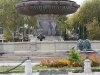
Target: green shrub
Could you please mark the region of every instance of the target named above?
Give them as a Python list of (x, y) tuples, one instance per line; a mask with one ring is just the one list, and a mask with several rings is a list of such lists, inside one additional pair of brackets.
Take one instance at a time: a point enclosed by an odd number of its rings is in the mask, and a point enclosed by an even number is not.
[(69, 54), (68, 60), (74, 62), (80, 62), (81, 60), (80, 56), (79, 55), (79, 51), (74, 49), (71, 49), (70, 52), (70, 56)]

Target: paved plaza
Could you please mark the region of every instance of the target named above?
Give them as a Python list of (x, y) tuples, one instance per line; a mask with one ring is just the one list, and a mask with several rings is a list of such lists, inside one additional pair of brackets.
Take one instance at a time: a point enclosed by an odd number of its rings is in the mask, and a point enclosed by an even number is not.
[[(16, 66), (20, 64), (21, 63), (9, 63), (11, 62), (7, 63), (6, 62), (4, 63), (3, 61), (1, 64), (0, 62), (0, 66)], [(32, 66), (39, 64), (40, 63), (32, 63)], [(25, 63), (24, 63), (20, 66), (25, 66)]]
[[(35, 72), (31, 75), (100, 75), (100, 72), (88, 73), (73, 73), (69, 72), (65, 74), (43, 74), (45, 73), (39, 74), (39, 72)], [(0, 74), (1, 75), (25, 75), (25, 73), (10, 73), (8, 74)]]

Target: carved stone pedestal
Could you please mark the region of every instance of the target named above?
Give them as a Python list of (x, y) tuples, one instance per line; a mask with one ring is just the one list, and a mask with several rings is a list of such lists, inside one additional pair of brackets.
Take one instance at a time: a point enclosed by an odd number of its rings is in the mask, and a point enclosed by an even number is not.
[(34, 34), (35, 38), (39, 35), (41, 34), (45, 36), (45, 40), (51, 41), (54, 40), (61, 40), (61, 36), (60, 38), (61, 33), (58, 27), (56, 20), (57, 15), (49, 14), (42, 15), (44, 14), (40, 15), (36, 15), (37, 19), (37, 24), (35, 28), (34, 29)]

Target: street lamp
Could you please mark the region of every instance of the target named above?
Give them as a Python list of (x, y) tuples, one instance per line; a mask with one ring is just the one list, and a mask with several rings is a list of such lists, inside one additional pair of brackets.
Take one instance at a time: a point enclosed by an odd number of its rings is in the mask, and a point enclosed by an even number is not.
[(26, 31), (28, 27), (28, 24), (25, 23), (24, 26), (25, 30), (24, 31), (24, 35), (26, 35)]
[(24, 31), (24, 35), (23, 39), (24, 41), (28, 41), (28, 35), (26, 35), (27, 33), (26, 32), (28, 28), (28, 24), (25, 23), (24, 26), (25, 30)]
[(0, 34), (3, 34), (3, 30), (1, 26), (0, 29)]

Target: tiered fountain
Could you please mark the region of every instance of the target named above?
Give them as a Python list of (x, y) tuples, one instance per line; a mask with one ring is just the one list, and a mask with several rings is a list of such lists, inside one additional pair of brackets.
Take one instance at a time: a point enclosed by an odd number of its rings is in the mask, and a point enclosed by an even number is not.
[[(37, 18), (37, 24), (34, 30), (34, 34), (35, 38), (40, 37), (39, 35), (41, 35), (43, 38), (45, 35), (45, 40), (61, 40), (60, 37), (61, 33), (57, 25), (56, 21), (56, 17), (60, 15), (65, 15), (73, 13), (79, 8), (79, 4), (78, 6), (74, 1), (66, 0), (28, 0), (26, 1), (20, 2), (16, 4), (15, 5), (15, 9), (20, 13), (26, 15), (32, 16), (36, 16)], [(100, 75), (100, 73), (92, 73), (91, 71), (90, 60), (86, 59), (85, 61), (85, 65), (84, 70), (85, 73), (78, 73), (78, 75)], [(46, 47), (42, 50), (47, 50), (49, 48), (52, 50), (57, 48), (57, 50), (60, 49), (61, 51), (61, 46), (65, 51), (64, 47), (66, 48), (66, 44), (65, 46), (62, 45), (65, 43), (58, 45), (60, 44), (56, 44), (56, 46), (54, 43), (54, 47), (51, 47), (51, 42), (48, 46), (47, 48), (47, 44), (44, 44), (44, 46), (42, 45), (41, 47)], [(25, 70), (25, 74), (22, 75), (34, 75), (32, 73), (32, 68), (31, 61), (29, 60), (26, 61)], [(77, 75), (77, 73), (72, 73), (70, 72), (67, 74), (64, 72), (65, 73), (60, 73), (59, 71), (55, 73), (56, 72), (47, 71), (49, 72), (44, 73), (43, 71), (43, 74), (36, 74), (39, 75), (62, 75), (62, 74), (64, 75)], [(24, 47), (17, 44), (17, 48), (20, 49), (24, 51), (25, 49), (27, 47), (25, 44), (24, 46), (26, 46), (24, 49)], [(16, 48), (15, 44), (14, 43), (14, 48)], [(61, 43), (60, 41), (59, 43)], [(21, 75), (23, 74), (19, 74)], [(61, 55), (61, 52), (60, 53)]]
[(78, 3), (77, 5), (76, 2), (68, 0), (27, 0), (25, 1), (20, 2), (16, 4), (15, 3), (15, 7), (16, 11), (24, 15), (32, 16), (36, 16), (37, 18), (37, 23), (35, 28), (34, 29), (34, 34), (33, 34), (36, 39), (40, 34), (45, 37), (45, 40), (61, 40), (61, 32), (58, 27), (57, 25), (56, 18), (60, 15), (65, 15), (70, 14), (76, 12), (79, 7)]

